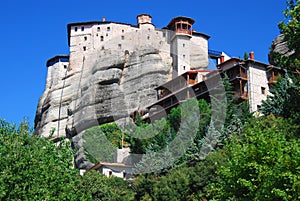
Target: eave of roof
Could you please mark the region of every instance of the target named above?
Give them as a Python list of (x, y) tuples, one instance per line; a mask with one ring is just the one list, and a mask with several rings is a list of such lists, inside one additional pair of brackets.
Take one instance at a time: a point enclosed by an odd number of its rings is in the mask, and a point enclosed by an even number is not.
[(153, 17), (149, 14), (143, 13), (138, 15), (137, 14), (137, 18), (143, 15), (148, 16), (151, 18)]
[(127, 165), (120, 163), (115, 163), (103, 162), (99, 162), (99, 163), (94, 165), (94, 166), (89, 169), (92, 170), (96, 170), (102, 167), (103, 166), (107, 166), (122, 167), (127, 168), (131, 168), (134, 166)]
[(192, 23), (190, 24), (194, 24), (195, 22), (195, 20), (189, 17), (183, 16), (178, 16), (174, 18), (169, 22), (170, 23), (166, 26), (169, 28), (171, 27), (175, 20), (179, 20), (180, 18), (188, 20)]
[(51, 62), (55, 60), (60, 58), (64, 58), (69, 59), (69, 55), (65, 55), (61, 54), (63, 55), (56, 55), (53, 57), (47, 60), (46, 65), (48, 67), (49, 67)]
[(192, 33), (193, 36), (202, 36), (207, 39), (210, 39), (212, 37), (208, 35), (207, 34), (198, 32), (193, 30)]

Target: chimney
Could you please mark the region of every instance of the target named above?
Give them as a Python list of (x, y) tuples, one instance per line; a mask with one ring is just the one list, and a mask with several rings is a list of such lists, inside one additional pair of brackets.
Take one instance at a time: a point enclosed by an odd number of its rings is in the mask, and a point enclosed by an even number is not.
[(254, 60), (254, 52), (253, 51), (249, 53), (250, 59), (250, 60)]
[(225, 59), (224, 55), (221, 55), (220, 59), (220, 63), (222, 63), (226, 60)]
[(105, 22), (106, 21), (106, 17), (104, 15), (102, 18), (102, 22)]

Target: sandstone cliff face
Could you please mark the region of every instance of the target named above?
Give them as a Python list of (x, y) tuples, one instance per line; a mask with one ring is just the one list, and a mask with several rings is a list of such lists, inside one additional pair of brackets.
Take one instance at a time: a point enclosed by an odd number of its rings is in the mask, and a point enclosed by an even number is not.
[[(82, 138), (85, 129), (101, 124), (115, 121), (130, 120), (130, 115), (136, 111), (140, 111), (145, 110), (145, 107), (156, 100), (155, 87), (164, 83), (170, 79), (171, 71), (171, 58), (163, 53), (154, 48), (145, 46), (139, 50), (129, 53), (119, 52), (115, 52), (108, 55), (102, 55), (98, 52), (94, 52), (83, 56), (81, 69), (76, 72), (72, 72), (72, 62), (67, 70), (65, 68), (65, 75), (52, 87), (47, 86), (39, 102), (35, 122), (35, 131), (37, 135), (41, 135), (53, 139), (58, 139), (67, 135), (72, 138), (75, 145), (79, 147), (76, 159), (77, 165), (81, 168), (87, 168), (91, 165), (86, 159), (84, 154)], [(52, 136), (50, 136), (51, 130), (55, 130)]]
[(272, 52), (276, 52), (280, 53), (285, 56), (288, 57), (292, 56), (296, 53), (288, 48), (288, 45), (284, 38), (284, 36), (285, 35), (281, 34), (273, 40), (271, 47), (271, 52), (269, 54), (269, 60), (270, 64), (275, 65), (277, 65), (274, 60)]

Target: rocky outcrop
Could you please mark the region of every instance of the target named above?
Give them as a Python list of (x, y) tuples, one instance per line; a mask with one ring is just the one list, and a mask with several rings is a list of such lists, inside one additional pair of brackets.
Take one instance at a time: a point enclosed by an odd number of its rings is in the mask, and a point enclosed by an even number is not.
[[(86, 158), (84, 152), (82, 135), (84, 134), (84, 130), (93, 126), (110, 122), (130, 120), (134, 112), (138, 112), (145, 111), (147, 105), (156, 101), (156, 93), (154, 88), (164, 83), (170, 79), (172, 61), (170, 56), (165, 54), (154, 48), (146, 46), (138, 50), (131, 52), (115, 52), (106, 55), (98, 52), (92, 52), (83, 56), (81, 66), (78, 71), (73, 71), (72, 61), (70, 61), (70, 65), (64, 72), (59, 82), (50, 88), (46, 88), (39, 102), (35, 122), (35, 133), (49, 138), (55, 140), (65, 136), (72, 138), (74, 145), (79, 148), (76, 157), (76, 161), (79, 168), (88, 168), (92, 165)], [(50, 135), (52, 129), (54, 132)]]
[(276, 52), (281, 54), (287, 57), (293, 56), (295, 53), (295, 52), (290, 50), (288, 47), (287, 41), (285, 41), (284, 36), (285, 35), (281, 34), (273, 40), (271, 47), (271, 52), (269, 54), (269, 60), (270, 64), (275, 65), (277, 65), (275, 61), (274, 60), (274, 53), (272, 52)]

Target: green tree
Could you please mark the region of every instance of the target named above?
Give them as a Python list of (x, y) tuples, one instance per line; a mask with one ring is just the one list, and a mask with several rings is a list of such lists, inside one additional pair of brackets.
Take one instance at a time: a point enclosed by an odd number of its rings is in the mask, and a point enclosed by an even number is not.
[(29, 127), (27, 122), (22, 122), (18, 127), (8, 123), (1, 119), (0, 120), (0, 163), (1, 167), (0, 176), (0, 200), (84, 200), (89, 198), (89, 195), (84, 195), (79, 187), (80, 181), (80, 177), (77, 170), (72, 168), (73, 154), (69, 142), (63, 140), (58, 146), (44, 138), (32, 135), (29, 131)]
[(271, 114), (277, 117), (280, 117), (289, 118), (293, 119), (294, 123), (298, 123), (300, 119), (300, 109), (298, 106), (298, 104), (300, 100), (300, 86), (298, 82), (295, 82), (290, 79), (289, 78), (288, 74), (286, 74), (285, 78), (279, 78), (277, 83), (269, 90), (273, 94), (270, 96), (268, 96), (267, 100), (263, 101), (261, 110), (264, 115), (269, 115)]
[[(108, 133), (104, 133), (104, 131), (108, 132), (112, 130), (108, 129), (103, 131), (101, 127), (99, 126), (95, 126), (84, 131), (83, 137), (84, 141), (83, 146), (86, 154), (88, 158), (91, 162), (97, 163), (100, 161), (113, 162), (114, 160), (114, 154), (117, 150), (118, 146), (114, 146), (113, 142), (109, 141), (107, 137)], [(110, 128), (110, 126), (108, 126), (104, 125), (105, 128), (109, 127)], [(111, 139), (113, 139), (112, 136)]]
[(283, 12), (285, 17), (285, 19), (279, 23), (279, 27), (280, 31), (284, 36), (286, 42), (287, 42), (291, 55), (288, 57), (285, 56), (280, 53), (276, 52), (272, 52), (275, 64), (277, 65), (288, 69), (289, 70), (294, 71), (298, 71), (299, 74), (300, 66), (300, 1), (298, 0), (287, 0), (287, 7), (285, 11)]
[(266, 118), (254, 119), (245, 127), (243, 138), (239, 137), (234, 137), (231, 142), (226, 148), (229, 161), (218, 169), (219, 180), (212, 186), (212, 190), (216, 193), (214, 198), (221, 200), (300, 200), (300, 163), (299, 159), (300, 155), (300, 142), (299, 138), (295, 138), (296, 127), (288, 120), (270, 116)]
[(99, 173), (99, 172), (93, 170), (84, 174), (84, 175), (82, 179), (82, 185), (83, 191), (87, 194), (91, 193), (92, 197), (92, 200), (98, 201), (102, 200), (111, 201), (127, 201), (134, 200), (135, 193), (130, 189), (129, 184), (129, 183), (120, 178), (114, 177), (108, 178), (104, 175)]

